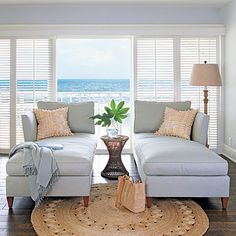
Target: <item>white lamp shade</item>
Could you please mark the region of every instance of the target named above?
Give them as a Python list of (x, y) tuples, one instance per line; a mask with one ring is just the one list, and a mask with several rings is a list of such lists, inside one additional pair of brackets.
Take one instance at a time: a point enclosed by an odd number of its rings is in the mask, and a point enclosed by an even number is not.
[(192, 69), (192, 73), (191, 78), (190, 85), (197, 86), (222, 86), (222, 83), (220, 74), (218, 64), (194, 64)]

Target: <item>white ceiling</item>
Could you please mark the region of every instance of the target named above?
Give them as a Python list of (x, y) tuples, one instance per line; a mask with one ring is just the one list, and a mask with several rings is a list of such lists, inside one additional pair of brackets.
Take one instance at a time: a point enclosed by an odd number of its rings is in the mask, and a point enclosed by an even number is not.
[(231, 1), (232, 0), (0, 0), (0, 4), (44, 4), (63, 3), (149, 3), (168, 4), (175, 4), (194, 5), (203, 5), (218, 6), (222, 6), (227, 3)]

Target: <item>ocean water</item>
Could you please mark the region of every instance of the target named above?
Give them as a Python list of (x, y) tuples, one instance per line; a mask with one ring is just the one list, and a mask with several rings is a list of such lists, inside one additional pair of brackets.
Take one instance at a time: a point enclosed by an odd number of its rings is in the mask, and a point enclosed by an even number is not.
[(125, 79), (110, 79), (112, 80), (104, 79), (59, 79), (57, 82), (57, 88), (58, 92), (100, 92), (104, 91), (109, 92), (128, 92), (130, 88), (129, 84), (129, 80)]
[[(58, 80), (57, 81), (57, 91), (60, 92), (128, 92), (130, 89), (130, 84), (128, 79), (110, 79), (112, 80), (104, 79), (60, 79)], [(36, 81), (28, 80), (21, 80), (17, 81), (17, 89), (21, 91), (30, 91), (34, 88), (38, 91), (46, 91), (48, 86), (48, 82), (45, 80), (34, 80)], [(9, 80), (0, 80), (0, 90), (9, 89), (10, 84)]]

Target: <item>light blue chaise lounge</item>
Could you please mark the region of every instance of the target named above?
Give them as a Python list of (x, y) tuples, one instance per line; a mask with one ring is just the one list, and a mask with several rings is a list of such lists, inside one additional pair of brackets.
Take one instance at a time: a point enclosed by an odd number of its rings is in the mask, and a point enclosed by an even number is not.
[[(89, 198), (92, 176), (92, 168), (97, 142), (94, 134), (95, 132), (94, 122), (89, 118), (94, 115), (94, 102), (69, 103), (71, 104), (52, 102), (38, 102), (38, 108), (51, 110), (63, 107), (68, 107), (68, 123), (74, 135), (72, 136), (47, 138), (39, 141), (42, 142), (63, 144), (64, 149), (55, 151), (54, 155), (58, 164), (60, 175), (58, 181), (53, 186), (51, 190), (48, 194), (48, 196), (61, 196), (65, 197), (70, 196), (83, 196), (84, 200), (84, 205), (87, 206)], [(6, 185), (6, 192), (9, 208), (12, 207), (14, 197), (30, 196), (30, 190), (27, 177), (24, 177), (22, 165), (23, 157), (22, 153), (18, 153), (8, 160), (6, 168), (7, 172)], [(22, 116), (24, 136), (25, 141), (36, 141), (37, 129), (37, 122), (33, 112), (30, 112)]]
[(152, 197), (221, 197), (223, 209), (227, 207), (230, 184), (230, 179), (228, 175), (228, 162), (205, 146), (207, 137), (208, 129), (209, 116), (202, 113), (198, 112), (195, 119), (192, 130), (191, 141), (180, 138), (154, 135), (154, 132), (159, 129), (163, 119), (165, 107), (170, 107), (179, 110), (188, 110), (191, 106), (191, 102), (159, 103), (155, 102), (135, 101), (135, 108), (134, 135), (134, 155), (140, 176), (142, 181), (146, 183), (147, 203), (150, 208), (152, 201)]

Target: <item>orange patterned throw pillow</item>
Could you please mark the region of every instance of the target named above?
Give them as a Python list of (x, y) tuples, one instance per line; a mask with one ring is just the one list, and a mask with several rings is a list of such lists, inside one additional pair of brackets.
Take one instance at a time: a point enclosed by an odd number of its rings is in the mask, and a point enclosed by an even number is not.
[(50, 137), (61, 136), (68, 136), (73, 135), (68, 125), (67, 117), (68, 111), (68, 107), (63, 107), (65, 108), (61, 108), (54, 110), (34, 109), (33, 110), (33, 111), (36, 117), (38, 124), (37, 140), (38, 140)]
[(164, 117), (164, 121), (159, 129), (155, 134), (159, 135), (168, 136), (173, 136), (183, 138), (189, 140), (190, 140), (190, 136), (193, 123), (194, 122), (197, 111), (195, 110), (180, 111), (170, 108), (166, 107)]

